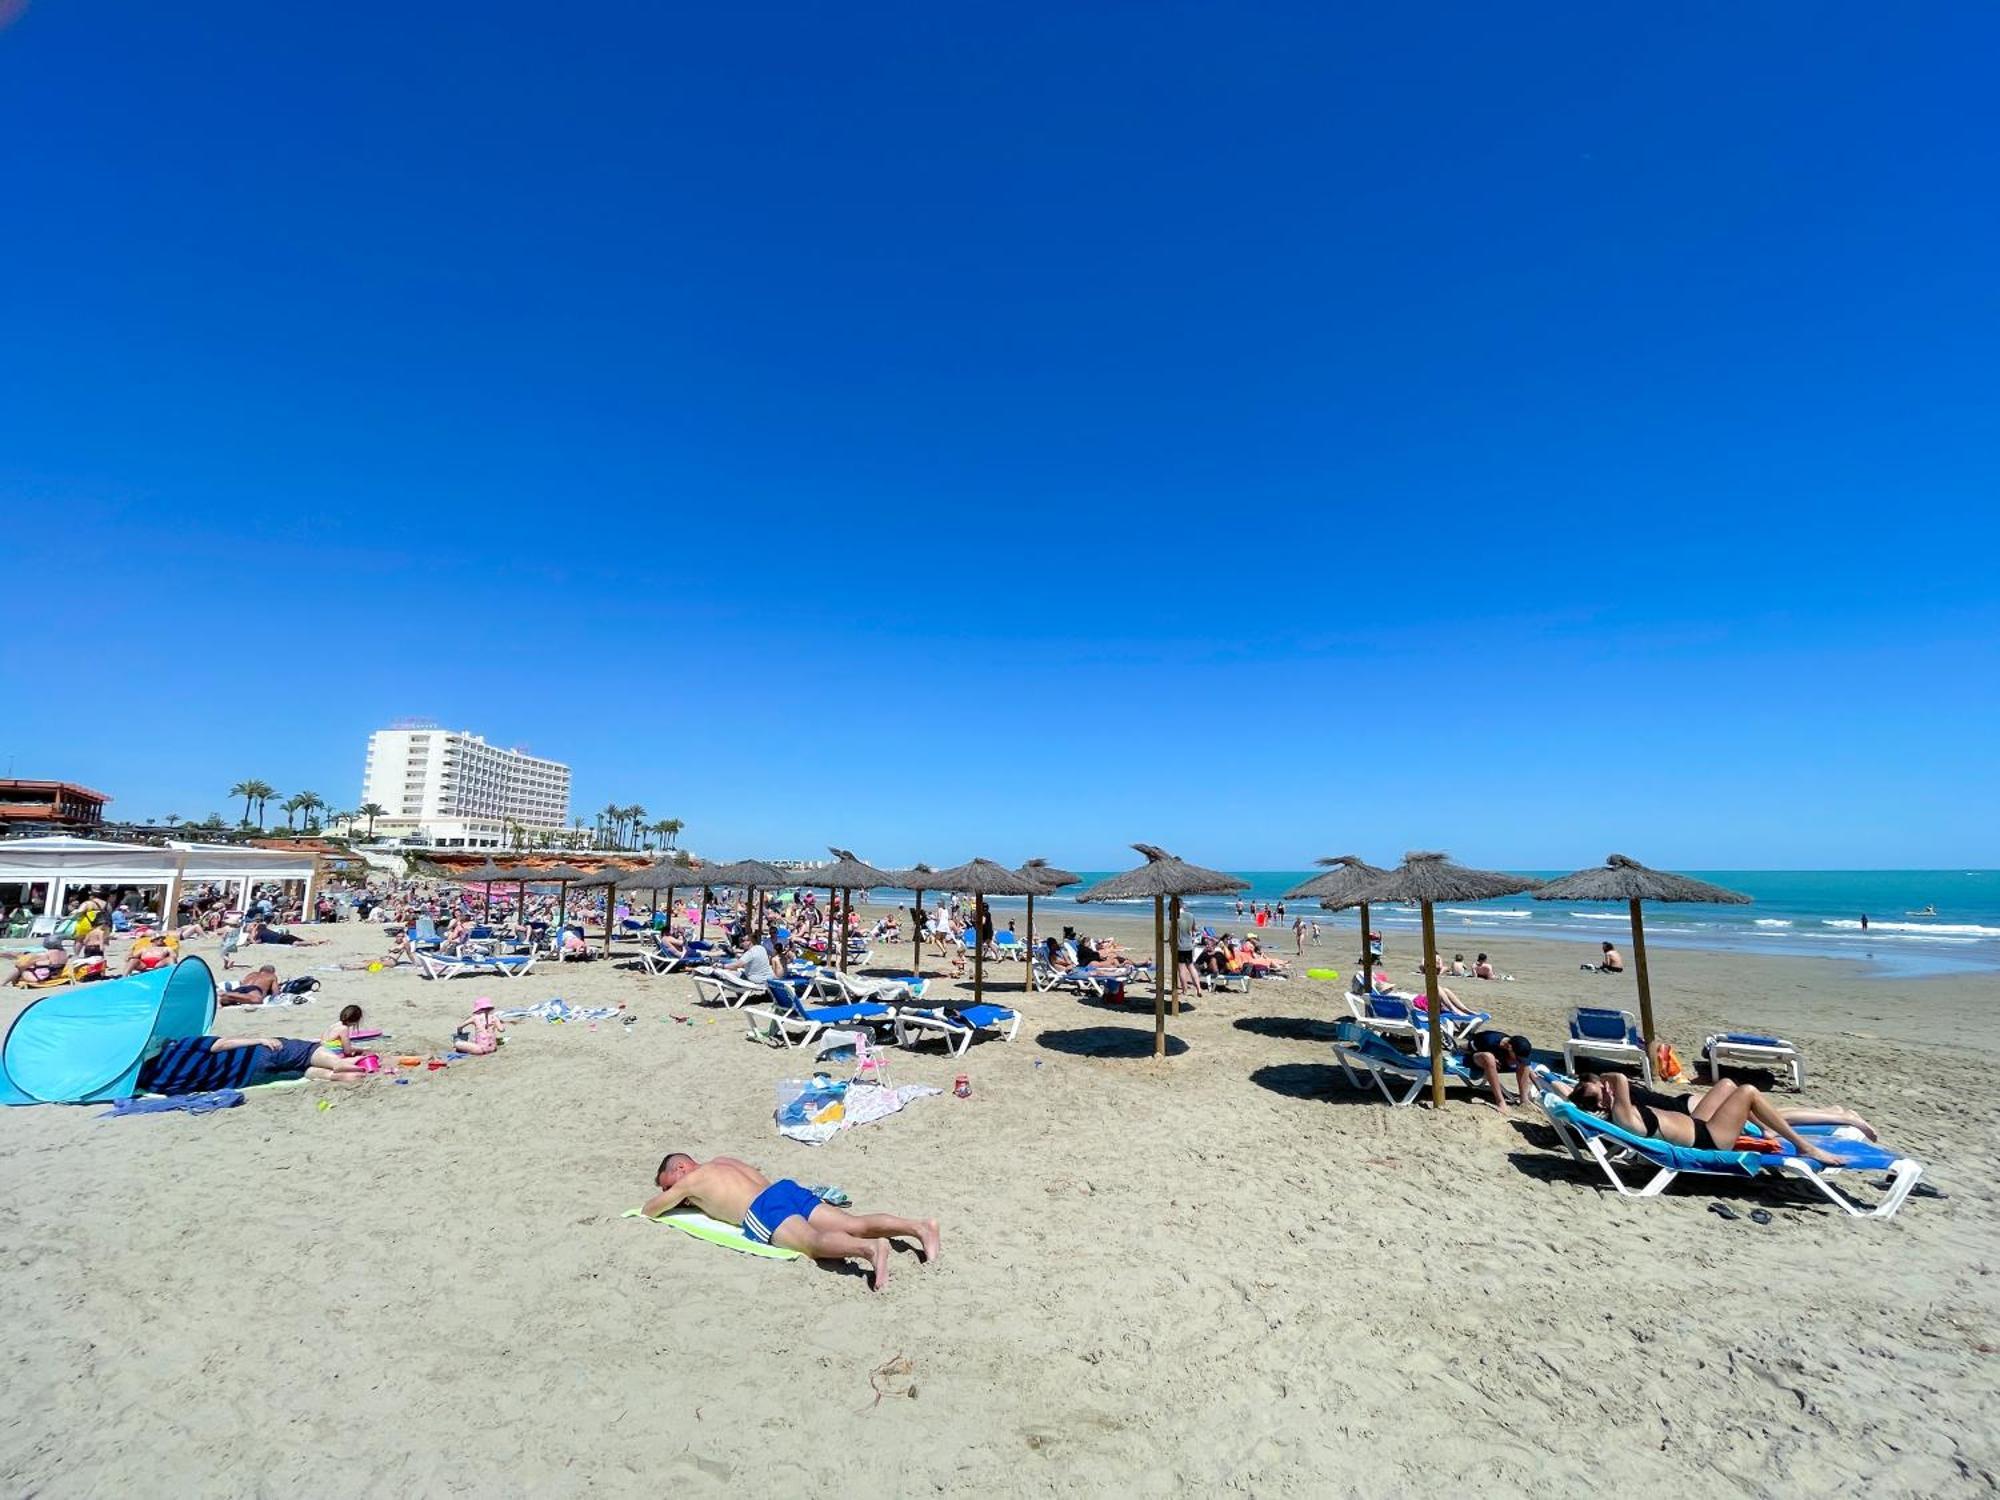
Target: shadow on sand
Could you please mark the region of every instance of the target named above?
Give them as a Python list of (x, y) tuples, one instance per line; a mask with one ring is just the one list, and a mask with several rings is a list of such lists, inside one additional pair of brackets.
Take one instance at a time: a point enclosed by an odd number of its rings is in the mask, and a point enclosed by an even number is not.
[[(1050, 1050), (1076, 1056), (1112, 1059), (1151, 1059), (1154, 1048), (1154, 1034), (1150, 1024), (1143, 1029), (1136, 1027), (1099, 1026), (1062, 1030), (1044, 1030), (1035, 1037), (1037, 1044)], [(1170, 1034), (1166, 1040), (1166, 1052), (1169, 1057), (1185, 1055), (1189, 1049), (1186, 1042)]]
[(1237, 1029), (1276, 1039), (1331, 1044), (1336, 1038), (1334, 1021), (1313, 1018), (1260, 1015), (1242, 1017), (1231, 1023)]

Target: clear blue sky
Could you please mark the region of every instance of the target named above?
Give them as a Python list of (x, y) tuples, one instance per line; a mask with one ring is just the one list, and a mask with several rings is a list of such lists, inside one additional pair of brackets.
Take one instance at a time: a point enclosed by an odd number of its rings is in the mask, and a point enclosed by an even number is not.
[(1687, 867), (1992, 864), (1999, 843), (2000, 125), (1992, 107), (2000, 12), (1986, 5), (1384, 7), (1188, 6), (269, 5), (7, 0), (0, 49), (5, 255), (0, 287), (0, 491), (12, 552), (0, 767), (102, 785), (127, 817), (230, 810), (224, 789), (247, 774), (354, 803), (368, 728), (417, 713), (571, 761), (581, 810), (638, 800), (711, 854), (807, 854), (839, 841), (880, 862), (1038, 855), (1103, 869), (1145, 837), (1209, 864), (1284, 868), (1349, 848), (1382, 860), (1423, 845), (1481, 862), (1559, 869), (1619, 850)]

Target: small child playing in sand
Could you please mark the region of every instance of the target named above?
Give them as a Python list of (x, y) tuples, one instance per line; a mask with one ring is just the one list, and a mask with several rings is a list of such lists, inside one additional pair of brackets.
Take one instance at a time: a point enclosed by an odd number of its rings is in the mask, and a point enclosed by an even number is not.
[(350, 1004), (342, 1008), (338, 1015), (338, 1024), (328, 1029), (321, 1038), (321, 1046), (350, 1055), (353, 1044), (353, 1032), (360, 1026), (363, 1019), (363, 1010), (357, 1005)]
[(494, 1006), (490, 998), (482, 997), (475, 1002), (471, 1015), (454, 1030), (454, 1050), (460, 1054), (486, 1055), (494, 1052), (502, 1040), (498, 1022), (494, 1015)]

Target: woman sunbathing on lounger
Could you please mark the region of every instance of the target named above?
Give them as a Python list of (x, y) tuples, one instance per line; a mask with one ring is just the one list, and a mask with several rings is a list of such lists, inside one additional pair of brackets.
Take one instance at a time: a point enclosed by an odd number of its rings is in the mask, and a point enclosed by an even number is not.
[[(1756, 1087), (1745, 1085), (1718, 1086), (1701, 1095), (1671, 1096), (1634, 1088), (1630, 1080), (1620, 1072), (1607, 1072), (1582, 1080), (1565, 1091), (1569, 1102), (1580, 1109), (1603, 1116), (1633, 1134), (1699, 1150), (1731, 1151), (1748, 1121), (1788, 1142), (1805, 1158), (1829, 1165), (1842, 1165), (1840, 1158), (1800, 1137), (1785, 1114), (1770, 1104)], [(1865, 1123), (1845, 1112), (1813, 1111), (1814, 1118), (1796, 1122), (1851, 1124), (1873, 1136)]]

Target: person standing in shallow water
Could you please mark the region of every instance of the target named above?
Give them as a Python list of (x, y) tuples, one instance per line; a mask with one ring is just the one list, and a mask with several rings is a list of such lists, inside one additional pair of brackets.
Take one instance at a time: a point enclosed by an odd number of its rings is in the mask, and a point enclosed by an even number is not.
[(1867, 931), (1869, 927), (1869, 920), (1868, 916), (1865, 912), (1861, 914), (1860, 921), (1861, 930)]

